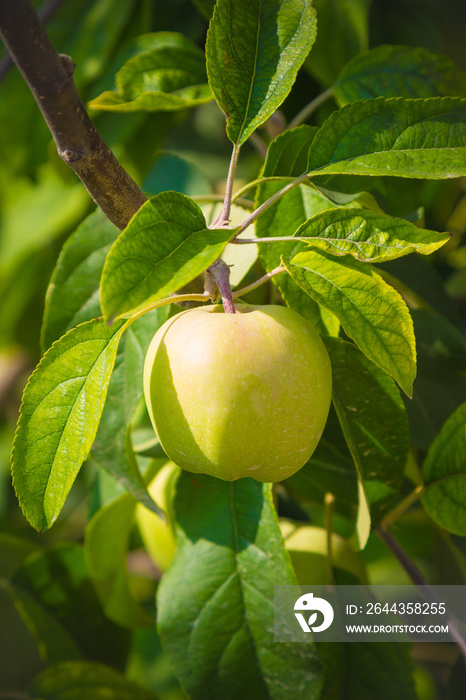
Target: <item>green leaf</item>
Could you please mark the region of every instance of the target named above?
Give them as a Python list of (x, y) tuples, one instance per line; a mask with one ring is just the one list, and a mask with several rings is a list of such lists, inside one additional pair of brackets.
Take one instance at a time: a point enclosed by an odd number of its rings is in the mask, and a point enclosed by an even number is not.
[(151, 510), (158, 513), (158, 508), (148, 493), (136, 459), (133, 453), (131, 441), (131, 422), (143, 396), (143, 369), (146, 352), (154, 334), (168, 317), (169, 304), (149, 312), (131, 324), (125, 333), (121, 346), (123, 347), (116, 360), (115, 367), (109, 385), (104, 408), (92, 451), (92, 457), (99, 466), (105, 469), (138, 500)]
[(128, 680), (112, 668), (87, 661), (69, 661), (48, 668), (36, 677), (29, 688), (30, 697), (37, 700), (82, 700), (86, 697), (90, 700), (99, 700), (105, 698), (105, 700), (157, 700), (153, 693)]
[(118, 92), (106, 91), (89, 103), (90, 108), (102, 110), (129, 112), (141, 110), (152, 111), (167, 111), (184, 109), (211, 101), (213, 97), (207, 81), (204, 52), (182, 34), (167, 32), (160, 32), (152, 36), (151, 49), (129, 59), (118, 72), (115, 79)]
[(466, 96), (466, 75), (456, 69), (453, 61), (447, 57), (434, 54), (424, 48), (405, 46), (382, 45), (359, 54), (350, 60), (341, 72), (334, 86), (334, 95), (340, 106), (345, 104), (376, 97), (391, 97), (424, 98), (439, 96)]
[(412, 309), (412, 312), (418, 357), (418, 371), (414, 386), (413, 400), (406, 403), (410, 426), (411, 444), (415, 449), (428, 450), (433, 438), (440, 430), (443, 424), (464, 400), (466, 393), (466, 344), (461, 332), (444, 317), (432, 310), (432, 309)]
[(435, 313), (444, 317), (446, 322), (456, 323), (458, 319), (458, 312), (445, 290), (445, 280), (440, 271), (441, 267), (432, 261), (421, 256), (410, 256), (380, 264), (380, 269), (383, 275), (387, 273), (394, 281), (394, 287), (398, 279), (401, 284), (400, 289), (411, 290), (411, 293), (407, 291), (407, 297), (412, 296), (416, 301), (411, 305), (425, 311), (428, 307)]
[(150, 169), (143, 182), (143, 190), (155, 195), (168, 190), (174, 190), (190, 197), (198, 195), (205, 195), (212, 191), (208, 178), (197, 164), (189, 161), (173, 153), (167, 152), (162, 152), (157, 155)]
[(305, 251), (297, 254), (286, 266), (293, 278), (309, 296), (333, 313), (340, 321), (347, 335), (354, 340), (362, 352), (376, 365), (395, 379), (408, 396), (412, 396), (412, 386), (416, 372), (416, 361), (415, 340), (412, 321), (405, 303), (399, 294), (391, 287), (383, 281), (370, 265), (362, 263), (348, 256), (339, 262), (327, 253), (316, 251)]
[(121, 332), (121, 324), (116, 324), (109, 328), (99, 321), (89, 321), (68, 332), (47, 351), (29, 381), (25, 390), (12, 453), (12, 475), (17, 496), (24, 513), (31, 525), (40, 530), (50, 527), (58, 516), (76, 476), (92, 445), (104, 404), (108, 384), (113, 367)]
[(377, 175), (435, 179), (452, 178), (466, 175), (466, 99), (451, 97), (437, 97), (427, 99), (379, 98), (348, 105), (330, 115), (316, 136), (310, 148), (308, 168), (310, 174), (332, 173), (336, 174)]
[(340, 256), (350, 254), (359, 260), (377, 262), (394, 259), (414, 252), (429, 254), (439, 248), (450, 239), (450, 233), (440, 233), (419, 228), (405, 219), (390, 217), (384, 214), (364, 209), (333, 208), (315, 215), (299, 227), (295, 234), (298, 238), (306, 240), (311, 246), (327, 251), (333, 255)]
[(132, 594), (126, 564), (130, 535), (133, 525), (137, 502), (131, 494), (123, 494), (113, 502), (99, 509), (87, 525), (85, 533), (84, 550), (90, 576), (107, 617), (114, 622), (124, 627), (151, 627), (154, 623), (154, 616), (145, 610)]
[(56, 663), (70, 659), (81, 659), (82, 655), (77, 645), (67, 630), (63, 629), (59, 619), (28, 592), (10, 584), (6, 586), (6, 590), (14, 604), (17, 611), (36, 643), (39, 654), (42, 659), (52, 663)]
[(88, 196), (79, 183), (71, 186), (65, 182), (51, 168), (46, 166), (35, 184), (25, 179), (2, 184), (2, 201), (4, 201), (0, 226), (0, 272), (1, 276), (12, 272), (18, 265), (23, 264), (26, 257), (35, 253), (55, 239), (65, 233), (77, 224), (86, 212), (89, 203)]
[(412, 663), (409, 644), (396, 642), (386, 643), (362, 642), (360, 643), (318, 644), (317, 648), (324, 665), (324, 687), (321, 700), (332, 700), (342, 698), (346, 700), (391, 700), (395, 697), (399, 700), (417, 700), (418, 696), (415, 689)]
[(16, 570), (25, 558), (37, 549), (37, 545), (25, 538), (0, 531), (0, 579), (6, 579), (13, 575)]
[(324, 504), (326, 492), (334, 494), (336, 510), (340, 507), (353, 520), (356, 505), (358, 501), (357, 474), (352, 457), (348, 450), (335, 410), (331, 407), (328, 419), (322, 437), (310, 459), (303, 468), (282, 483), (296, 501), (305, 503), (314, 502)]
[(466, 447), (466, 403), (463, 403), (447, 421), (433, 443), (429, 451), (423, 467), (426, 489), (422, 497), (422, 501), (425, 509), (435, 522), (450, 532), (460, 535), (466, 535), (466, 465), (465, 461)]
[[(228, 244), (222, 253), (221, 258), (230, 268), (230, 275), (229, 279), (232, 289), (237, 288), (258, 259), (258, 247), (254, 244), (242, 245), (232, 244)], [(248, 212), (242, 207), (232, 203), (230, 210), (229, 221), (231, 227), (240, 227), (244, 220)], [(202, 209), (208, 222), (214, 221), (216, 216), (221, 214), (224, 205), (220, 202), (212, 206), (212, 204), (202, 205)], [(250, 230), (246, 230), (235, 239), (250, 238)]]
[(133, 13), (137, 4), (136, 0), (130, 0), (120, 7), (116, 7), (113, 0), (81, 0), (77, 2), (67, 2), (60, 5), (47, 24), (47, 31), (54, 46), (72, 57), (78, 67), (76, 79), (79, 85), (96, 79), (105, 67), (129, 19)]
[(212, 94), (209, 86), (206, 84), (197, 86), (190, 86), (169, 94), (161, 92), (145, 92), (139, 95), (134, 99), (130, 101), (118, 93), (111, 91), (106, 91), (89, 103), (88, 108), (96, 110), (125, 113), (141, 111), (155, 112), (162, 111), (174, 111), (183, 110), (212, 101)]
[(320, 691), (320, 673), (312, 645), (274, 644), (273, 601), (274, 584), (294, 584), (295, 580), (288, 556), (285, 552), (272, 500), (270, 486), (248, 479), (228, 482), (201, 475), (192, 476), (183, 471), (177, 484), (174, 506), (178, 524), (178, 548), (173, 564), (163, 578), (158, 589), (158, 625), (165, 651), (190, 698), (206, 700), (221, 698), (225, 700), (249, 697), (259, 700), (318, 699)]
[(105, 320), (130, 314), (150, 300), (155, 301), (167, 297), (188, 283), (201, 273), (219, 257), (228, 241), (235, 234), (233, 229), (207, 229), (205, 219), (199, 207), (188, 197), (173, 191), (166, 191), (159, 194), (146, 202), (135, 215), (113, 245), (107, 257), (101, 279), (101, 302)]
[(210, 86), (219, 105), (227, 116), (227, 135), (234, 144), (241, 145), (282, 103), (290, 91), (299, 70), (316, 37), (316, 23), (315, 12), (309, 0), (234, 0), (218, 0), (209, 28), (206, 47), (207, 69)]
[(371, 0), (313, 0), (317, 15), (318, 29), (316, 41), (304, 65), (311, 75), (325, 86), (331, 86), (335, 81), (342, 67), (354, 56), (368, 47), (368, 22)]
[[(305, 186), (299, 186), (288, 193), (273, 206), (266, 210), (256, 222), (256, 235), (261, 238), (272, 236), (293, 236), (299, 226), (317, 210), (322, 207), (326, 208), (328, 204), (317, 191)], [(305, 293), (290, 275), (281, 274), (273, 277), (273, 281), (279, 290), (287, 306), (299, 313), (313, 324), (320, 333), (338, 333), (339, 323), (334, 316), (323, 317), (322, 308)], [(269, 272), (281, 264), (281, 257), (291, 258), (307, 246), (297, 239), (296, 243), (290, 242), (285, 242), (278, 245), (266, 244), (259, 246), (259, 257), (265, 269)], [(260, 195), (270, 197), (273, 190), (278, 191), (281, 187), (275, 183), (269, 183), (267, 188), (261, 188)]]
[(353, 534), (353, 541), (355, 549), (363, 550), (365, 547), (369, 538), (371, 530), (371, 516), (368, 495), (362, 480), (358, 479), (358, 506), (355, 526), (355, 530)]
[(397, 387), (391, 379), (370, 361), (352, 344), (337, 338), (324, 338), (332, 366), (333, 388), (333, 401), (344, 435), (369, 501), (371, 495), (382, 485), (395, 493), (399, 488), (402, 480), (409, 447), (409, 435), (407, 415)]
[(209, 21), (214, 11), (215, 4), (215, 0), (192, 0), (198, 9), (204, 16)]
[[(296, 228), (312, 215), (333, 205), (319, 190), (303, 185), (292, 190), (262, 214), (256, 221), (256, 234), (259, 238), (273, 236), (293, 236)], [(303, 125), (279, 135), (269, 146), (262, 174), (264, 177), (277, 176), (299, 176), (306, 170), (308, 149), (318, 129), (307, 125)], [(273, 278), (273, 282), (278, 288), (286, 304), (306, 318), (322, 333), (338, 333), (338, 322), (328, 314), (324, 317), (319, 306), (310, 299), (293, 280), (289, 275), (279, 275)], [(267, 245), (260, 246), (259, 254), (261, 262), (268, 273), (280, 264), (282, 254), (289, 257), (305, 247), (299, 243), (283, 243), (279, 246)], [(266, 182), (259, 186), (254, 206), (259, 206), (282, 188), (283, 182)]]
[(75, 543), (63, 543), (33, 554), (26, 559), (8, 583), (7, 590), (32, 635), (36, 638), (41, 656), (50, 663), (85, 657), (91, 660), (118, 665), (123, 664), (127, 649), (128, 636), (126, 632), (108, 620), (104, 615), (89, 577), (82, 548)]
[[(297, 177), (307, 171), (307, 160), (310, 147), (315, 137), (319, 131), (318, 127), (310, 126), (305, 124), (293, 129), (285, 131), (274, 139), (268, 146), (266, 158), (261, 175), (264, 177), (276, 176)], [(260, 187), (267, 187), (275, 183), (266, 183)], [(265, 201), (262, 195), (261, 200)]]
[(449, 700), (462, 700), (463, 692), (466, 680), (466, 666), (463, 655), (459, 655), (453, 665), (448, 683)]
[(99, 209), (87, 217), (64, 245), (51, 279), (47, 293), (42, 332), (42, 348), (47, 349), (56, 340), (78, 324), (100, 316), (99, 283), (106, 255), (119, 233), (117, 229)]

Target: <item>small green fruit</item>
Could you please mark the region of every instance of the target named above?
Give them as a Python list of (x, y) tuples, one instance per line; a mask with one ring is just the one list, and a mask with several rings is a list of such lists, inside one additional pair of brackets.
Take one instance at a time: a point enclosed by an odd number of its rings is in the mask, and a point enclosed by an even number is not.
[(324, 344), (309, 322), (290, 309), (279, 306), (258, 307), (240, 304), (235, 314), (225, 314), (221, 306), (201, 307), (178, 314), (167, 321), (154, 336), (146, 356), (144, 376), (144, 391), (150, 417), (165, 452), (176, 464), (191, 472), (204, 473), (230, 481), (249, 476), (264, 482), (281, 481), (296, 472), (309, 460), (323, 432), (331, 400), (331, 366)]

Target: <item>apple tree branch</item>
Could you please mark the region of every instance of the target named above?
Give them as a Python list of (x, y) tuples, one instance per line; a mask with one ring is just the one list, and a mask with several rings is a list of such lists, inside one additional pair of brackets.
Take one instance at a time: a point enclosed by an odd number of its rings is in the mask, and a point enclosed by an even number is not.
[(111, 151), (98, 134), (80, 98), (73, 79), (74, 65), (70, 57), (56, 52), (29, 0), (0, 0), (0, 34), (8, 51), (24, 77), (45, 119), (56, 144), (59, 155), (79, 177), (92, 198), (105, 214), (119, 229), (123, 229), (146, 199), (139, 187), (119, 163)]

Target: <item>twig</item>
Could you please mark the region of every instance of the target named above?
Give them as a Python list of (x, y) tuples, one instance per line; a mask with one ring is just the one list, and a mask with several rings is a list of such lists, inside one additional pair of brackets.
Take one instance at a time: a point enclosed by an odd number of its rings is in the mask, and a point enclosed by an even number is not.
[(279, 176), (270, 176), (266, 177), (262, 177), (255, 180), (251, 181), (245, 185), (241, 188), (233, 195), (232, 202), (236, 202), (244, 194), (253, 188), (263, 183), (271, 182), (276, 181), (292, 181), (295, 179), (291, 177)]
[(74, 65), (70, 57), (57, 53), (39, 20), (29, 0), (0, 0), (0, 33), (7, 48), (25, 79), (45, 119), (57, 146), (58, 154), (77, 174), (93, 199), (106, 215), (119, 229), (123, 229), (146, 199), (139, 187), (122, 167), (97, 132), (90, 119), (79, 96), (73, 78)]
[(276, 237), (262, 237), (248, 239), (244, 238), (240, 239), (236, 238), (231, 241), (231, 243), (236, 245), (241, 244), (252, 244), (271, 243), (296, 242), (296, 241), (305, 243), (309, 242), (309, 238), (301, 238), (298, 236), (278, 236)]
[(428, 586), (428, 583), (423, 574), (413, 561), (406, 553), (393, 536), (386, 528), (378, 527), (377, 533), (403, 567), (415, 585), (420, 586)]
[(285, 266), (279, 266), (249, 285), (239, 290), (235, 290), (232, 294), (233, 298), (237, 298), (242, 296), (257, 288), (265, 283), (270, 279), (275, 276), (283, 272), (286, 272), (287, 270)]
[[(207, 195), (194, 195), (190, 198), (194, 201), (200, 203), (211, 203), (224, 202), (224, 195), (220, 194), (209, 194)], [(253, 210), (254, 208), (254, 202), (251, 200), (243, 198), (235, 198), (234, 203), (241, 207), (246, 209)]]
[[(436, 595), (420, 570), (389, 531), (386, 528), (380, 527), (377, 530), (378, 535), (387, 546), (405, 570), (410, 578), (417, 587), (422, 586), (425, 597), (429, 598), (432, 602), (439, 602)], [(454, 618), (447, 612), (443, 616), (448, 625), (451, 636), (463, 655), (466, 659), (466, 640), (458, 627)]]
[(232, 200), (234, 179), (237, 165), (240, 147), (236, 144), (233, 148), (227, 179), (224, 198), (224, 205), (221, 212), (219, 214), (214, 220), (210, 226), (210, 228), (222, 227), (228, 224), (229, 220)]
[(381, 522), (381, 527), (385, 529), (391, 525), (409, 509), (420, 497), (423, 493), (425, 489), (425, 485), (419, 485), (404, 499), (392, 510), (387, 513)]
[(249, 141), (254, 147), (261, 157), (265, 159), (267, 155), (267, 145), (265, 141), (254, 131), (249, 138)]
[(255, 210), (247, 217), (237, 231), (236, 237), (240, 235), (243, 231), (247, 229), (251, 223), (278, 200), (283, 196), (306, 180), (310, 176), (307, 172), (290, 182), (273, 195)]
[(327, 555), (326, 560), (328, 572), (328, 581), (334, 584), (333, 557), (332, 539), (333, 529), (333, 520), (335, 505), (335, 498), (333, 494), (329, 492), (327, 492), (324, 499), (325, 515), (325, 522), (327, 542)]
[(292, 129), (296, 127), (305, 122), (308, 117), (322, 104), (333, 95), (333, 87), (330, 87), (322, 93), (315, 98), (299, 112), (289, 124), (287, 129)]

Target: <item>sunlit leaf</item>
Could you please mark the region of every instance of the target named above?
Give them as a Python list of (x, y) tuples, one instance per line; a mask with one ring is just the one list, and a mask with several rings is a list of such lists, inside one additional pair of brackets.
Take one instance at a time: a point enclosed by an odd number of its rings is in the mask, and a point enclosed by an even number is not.
[[(256, 235), (261, 238), (273, 236), (292, 236), (298, 227), (311, 216), (334, 205), (320, 191), (303, 185), (290, 191), (275, 204), (266, 210), (256, 221)], [(305, 172), (309, 147), (318, 130), (314, 127), (303, 125), (279, 135), (269, 146), (266, 160), (262, 173), (264, 177), (275, 176), (298, 176)], [(314, 303), (289, 275), (282, 274), (273, 278), (286, 304), (306, 318), (322, 333), (338, 333), (339, 324), (336, 318), (328, 314), (323, 316), (321, 307)], [(259, 251), (260, 260), (268, 272), (280, 265), (281, 256), (289, 257), (305, 247), (299, 241), (295, 243), (285, 243), (277, 245), (261, 245)], [(271, 182), (261, 183), (256, 196), (257, 207), (281, 189), (283, 182)]]
[(309, 296), (333, 313), (340, 321), (347, 335), (353, 339), (364, 354), (378, 366), (394, 378), (408, 395), (412, 396), (412, 386), (416, 371), (416, 360), (415, 341), (411, 317), (402, 297), (380, 277), (370, 265), (362, 263), (349, 256), (340, 261), (326, 253), (315, 251), (304, 251), (295, 255), (287, 266), (293, 278)]
[(466, 176), (466, 99), (451, 97), (436, 97), (427, 99), (381, 98), (350, 104), (331, 114), (314, 139), (309, 152), (308, 171), (313, 174), (329, 173), (438, 179)]
[(299, 69), (310, 50), (316, 35), (316, 23), (315, 12), (309, 0), (218, 0), (209, 28), (206, 51), (209, 82), (218, 104), (227, 116), (227, 135), (233, 143), (240, 145), (278, 108), (290, 91)]
[(235, 234), (233, 229), (207, 229), (205, 219), (199, 207), (189, 198), (177, 192), (167, 191), (159, 194), (147, 201), (134, 216), (111, 248), (106, 260), (101, 281), (101, 304), (105, 319), (128, 315), (149, 300), (154, 301), (170, 296), (201, 273), (219, 257), (229, 239)]
[(440, 233), (419, 228), (405, 219), (395, 218), (373, 211), (355, 208), (332, 208), (314, 216), (299, 227), (295, 234), (297, 238), (303, 239), (312, 246), (338, 256), (349, 254), (362, 261), (378, 262), (393, 259), (415, 252), (429, 254), (437, 249), (450, 239), (450, 233)]
[(12, 453), (12, 477), (17, 496), (26, 518), (36, 529), (42, 530), (51, 526), (59, 514), (76, 476), (92, 445), (103, 408), (108, 384), (113, 367), (120, 337), (121, 324), (115, 324), (109, 328), (103, 322), (89, 321), (70, 331), (52, 346), (43, 358), (28, 382), (25, 390)]
[(170, 32), (161, 32), (152, 36), (151, 49), (129, 59), (118, 72), (115, 79), (118, 91), (106, 91), (92, 101), (89, 106), (94, 109), (124, 112), (143, 110), (150, 111), (167, 111), (184, 109), (210, 101), (213, 97), (207, 81), (204, 52), (183, 35)]
[(143, 396), (143, 369), (146, 352), (154, 334), (168, 317), (169, 304), (147, 313), (137, 320), (126, 330), (110, 381), (104, 408), (92, 449), (92, 459), (101, 467), (105, 469), (137, 499), (154, 512), (160, 512), (148, 493), (144, 479), (140, 472), (138, 463), (134, 455), (131, 439), (131, 422)]

